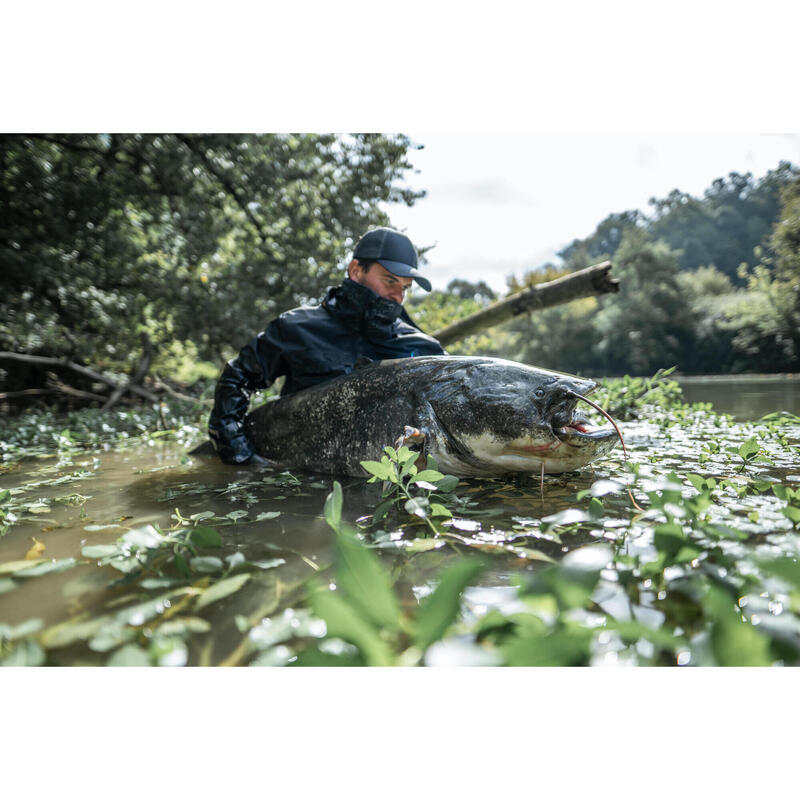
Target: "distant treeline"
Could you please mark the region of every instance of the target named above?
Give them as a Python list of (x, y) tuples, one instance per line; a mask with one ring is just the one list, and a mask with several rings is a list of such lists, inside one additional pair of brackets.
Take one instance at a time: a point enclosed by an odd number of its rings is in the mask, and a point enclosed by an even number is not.
[[(665, 199), (651, 199), (652, 215), (633, 210), (610, 214), (585, 239), (577, 239), (558, 253), (563, 264), (547, 264), (508, 280), (510, 293), (609, 258), (614, 262), (613, 276), (620, 280), (620, 294), (581, 300), (521, 318), (451, 348), (452, 352), (496, 354), (560, 370), (594, 375), (651, 374), (661, 367), (677, 365), (684, 373), (761, 372), (800, 371), (800, 170), (786, 161), (760, 179), (736, 173), (715, 180), (700, 199), (675, 189)], [(443, 291), (414, 304), (414, 316), (432, 330), (495, 299), (487, 285), (455, 280)]]

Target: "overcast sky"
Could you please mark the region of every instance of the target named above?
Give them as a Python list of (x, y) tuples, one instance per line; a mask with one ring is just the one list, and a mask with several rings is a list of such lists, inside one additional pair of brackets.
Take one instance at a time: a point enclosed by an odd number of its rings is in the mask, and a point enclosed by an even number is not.
[(411, 140), (425, 147), (410, 154), (418, 174), (409, 175), (409, 184), (428, 193), (411, 208), (391, 206), (387, 209), (394, 225), (407, 232), (418, 247), (432, 245), (425, 268), (435, 287), (443, 289), (453, 277), (485, 281), (496, 290), (505, 290), (507, 276), (558, 258), (555, 253), (575, 238), (586, 237), (607, 214), (636, 208), (650, 214), (649, 198), (663, 197), (676, 188), (699, 197), (715, 178), (734, 172), (751, 172), (758, 179), (784, 159), (800, 166), (800, 135), (763, 135), (452, 135), (415, 133)]

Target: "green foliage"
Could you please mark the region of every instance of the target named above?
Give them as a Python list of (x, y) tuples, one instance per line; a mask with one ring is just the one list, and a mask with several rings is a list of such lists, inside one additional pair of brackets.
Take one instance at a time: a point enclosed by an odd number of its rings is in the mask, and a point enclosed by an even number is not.
[(452, 492), (459, 483), (458, 478), (439, 473), (434, 457), (428, 456), (425, 469), (420, 470), (417, 465), (422, 457), (420, 453), (404, 446), (398, 450), (386, 445), (381, 461), (364, 461), (360, 464), (370, 476), (368, 483), (383, 481), (384, 487), (381, 500), (373, 516), (373, 522), (380, 522), (392, 508), (402, 508), (405, 512), (424, 521), (433, 535), (442, 533), (441, 520), (453, 515), (444, 504), (453, 500)]
[[(379, 204), (399, 202), (411, 205), (420, 196), (399, 183), (410, 166), (405, 156), (412, 144), (405, 135), (183, 134), (2, 135), (0, 145), (0, 349), (67, 357), (103, 369), (127, 373), (140, 358), (140, 334), (146, 333), (164, 368), (169, 368), (170, 351), (177, 346), (219, 366), (221, 353), (234, 352), (273, 316), (339, 282), (346, 251), (369, 226), (390, 222)], [(11, 390), (34, 383), (32, 369), (16, 367), (3, 381)]]

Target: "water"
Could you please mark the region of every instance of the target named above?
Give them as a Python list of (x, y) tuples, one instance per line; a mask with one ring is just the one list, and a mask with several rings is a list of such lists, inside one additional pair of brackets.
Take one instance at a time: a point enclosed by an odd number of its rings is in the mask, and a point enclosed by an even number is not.
[[(302, 607), (310, 586), (332, 583), (333, 536), (320, 514), (333, 482), (330, 476), (297, 475), (222, 465), (215, 457), (187, 458), (185, 445), (160, 439), (118, 452), (80, 452), (24, 461), (0, 477), (0, 489), (11, 489), (18, 521), (0, 540), (0, 565), (23, 560), (38, 546), (40, 559), (80, 559), (83, 547), (114, 543), (124, 532), (156, 525), (163, 531), (184, 529), (180, 521), (202, 513), (222, 537), (222, 547), (201, 554), (225, 558), (238, 554), (249, 562), (275, 565), (256, 570), (237, 592), (199, 610), (191, 589), (167, 587), (144, 592), (117, 570), (92, 561), (36, 578), (0, 571), (0, 625), (19, 626), (33, 621), (49, 642), (58, 641), (58, 624), (87, 625), (101, 617), (108, 620), (100, 638), (87, 635), (46, 651), (47, 664), (103, 664), (136, 641), (140, 649), (150, 642), (150, 663), (202, 665), (252, 663), (252, 635), (278, 623), (303, 629)], [(610, 541), (630, 530), (626, 553), (653, 552), (648, 527), (633, 523), (631, 500), (623, 493), (603, 498), (603, 518), (559, 538), (541, 520), (576, 505), (576, 495), (597, 480), (621, 476), (620, 451), (594, 468), (562, 476), (548, 476), (542, 488), (537, 480), (463, 482), (457, 492), (470, 504), (457, 512), (445, 538), (426, 539), (423, 523), (404, 521), (368, 531), (386, 568), (391, 570), (401, 605), (411, 615), (434, 586), (441, 570), (467, 552), (477, 551), (490, 559), (489, 567), (464, 594), (464, 620), (478, 620), (493, 609), (509, 613), (519, 606), (514, 580), (593, 541)], [(750, 433), (732, 429), (707, 430), (685, 423), (676, 427), (624, 425), (631, 458), (651, 470), (730, 475), (732, 456), (712, 452), (698, 462), (697, 457), (710, 439), (738, 447)], [(782, 380), (750, 380), (741, 385), (713, 378), (686, 384), (687, 400), (707, 400), (719, 393), (718, 410), (750, 418), (781, 409), (798, 413), (799, 377)], [(756, 531), (788, 529), (789, 524), (768, 496), (728, 502), (737, 525)], [(380, 486), (355, 479), (344, 479), (344, 517), (353, 522), (371, 513), (380, 498)], [(487, 653), (464, 641), (433, 648), (426, 663), (480, 663)], [(800, 486), (800, 465), (777, 447), (773, 466), (749, 468), (772, 479)], [(136, 617), (137, 627), (113, 625), (113, 617), (151, 597), (162, 596), (167, 588), (173, 592), (155, 617)], [(597, 607), (616, 614), (624, 604), (610, 583)], [(194, 576), (193, 585), (199, 593), (220, 576)], [(260, 663), (282, 663), (280, 649), (271, 649)], [(644, 618), (656, 610), (642, 601), (635, 612)], [(617, 643), (610, 638), (615, 663)]]
[(686, 401), (690, 403), (699, 402), (711, 402), (716, 412), (732, 414), (736, 420), (753, 420), (775, 411), (786, 411), (800, 416), (800, 375), (792, 374), (785, 375), (711, 376), (694, 376), (678, 377)]

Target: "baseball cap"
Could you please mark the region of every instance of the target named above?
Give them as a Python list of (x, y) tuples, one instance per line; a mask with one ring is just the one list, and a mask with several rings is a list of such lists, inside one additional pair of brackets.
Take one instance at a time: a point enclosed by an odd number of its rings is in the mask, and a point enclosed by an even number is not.
[(378, 262), (391, 273), (397, 276), (413, 278), (425, 291), (431, 291), (432, 286), (429, 280), (421, 275), (416, 269), (418, 261), (416, 250), (408, 237), (404, 234), (392, 229), (384, 227), (379, 227), (368, 232), (358, 241), (353, 252), (353, 258), (358, 259)]

